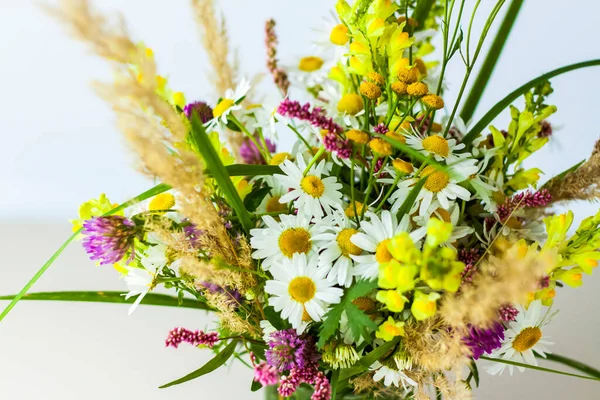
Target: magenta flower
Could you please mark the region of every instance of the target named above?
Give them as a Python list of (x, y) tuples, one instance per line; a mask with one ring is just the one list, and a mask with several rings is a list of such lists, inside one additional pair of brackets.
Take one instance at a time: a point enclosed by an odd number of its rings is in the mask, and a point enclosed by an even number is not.
[(200, 330), (192, 331), (181, 327), (177, 327), (170, 331), (166, 340), (165, 343), (167, 347), (172, 347), (177, 348), (183, 341), (194, 346), (205, 345), (211, 348), (220, 340), (216, 332), (205, 333)]
[(319, 107), (314, 107), (311, 111), (311, 107), (310, 103), (306, 103), (303, 105), (296, 101), (292, 101), (286, 98), (280, 104), (278, 108), (278, 113), (284, 117), (295, 118), (308, 122), (314, 126), (332, 133), (338, 134), (342, 132), (343, 128), (325, 115), (324, 110)]
[(108, 264), (113, 264), (121, 261), (128, 251), (131, 250), (131, 255), (128, 260), (127, 263), (133, 259), (134, 255), (134, 240), (138, 231), (134, 222), (122, 216), (108, 216), (104, 217), (93, 217), (89, 220), (85, 220), (82, 234), (86, 236), (82, 243), (85, 250), (90, 256), (91, 260), (98, 260), (101, 265)]
[(202, 101), (197, 101), (199, 102), (194, 102), (189, 104), (184, 107), (184, 114), (190, 119), (191, 119), (193, 111), (196, 111), (203, 124), (213, 119), (213, 110), (207, 103)]
[(496, 349), (500, 348), (504, 339), (504, 327), (500, 322), (495, 322), (492, 327), (487, 329), (474, 327), (472, 325), (469, 329), (469, 335), (463, 338), (464, 343), (471, 349), (472, 357), (476, 360), (484, 354), (491, 354)]

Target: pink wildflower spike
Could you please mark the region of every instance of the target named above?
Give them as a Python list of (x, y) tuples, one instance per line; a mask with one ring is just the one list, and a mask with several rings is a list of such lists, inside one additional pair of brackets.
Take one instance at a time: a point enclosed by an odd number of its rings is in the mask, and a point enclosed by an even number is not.
[(194, 346), (205, 345), (211, 348), (220, 340), (216, 332), (205, 333), (200, 330), (192, 331), (181, 327), (177, 327), (170, 331), (166, 340), (165, 343), (167, 347), (172, 347), (177, 348), (183, 341)]
[(303, 105), (296, 101), (292, 101), (287, 98), (280, 103), (278, 109), (278, 113), (284, 117), (295, 118), (308, 122), (314, 126), (327, 131), (338, 134), (342, 132), (343, 128), (331, 119), (324, 115), (324, 110), (319, 107), (314, 107), (311, 111), (311, 107), (310, 103), (306, 103)]
[(543, 207), (550, 203), (551, 199), (551, 196), (547, 188), (536, 192), (527, 191), (519, 193), (507, 199), (502, 205), (498, 206), (497, 213), (501, 222), (505, 222), (513, 212), (520, 208), (526, 207), (531, 208)]
[(502, 321), (507, 322), (515, 321), (519, 311), (511, 305), (510, 304), (506, 304), (499, 309), (499, 314)]
[(331, 400), (331, 386), (329, 381), (323, 372), (319, 372), (316, 377), (314, 383), (314, 387), (315, 389), (311, 397), (311, 400)]

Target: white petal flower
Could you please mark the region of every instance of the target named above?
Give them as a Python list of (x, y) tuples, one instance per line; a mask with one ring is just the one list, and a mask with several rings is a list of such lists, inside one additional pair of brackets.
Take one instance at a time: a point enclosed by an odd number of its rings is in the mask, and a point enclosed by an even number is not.
[[(543, 331), (544, 327), (553, 319), (556, 313), (550, 313), (550, 309), (543, 306), (540, 300), (535, 300), (530, 304), (528, 310), (521, 306), (517, 306), (519, 313), (514, 321), (510, 323), (508, 328), (505, 332), (505, 338), (501, 347), (493, 352), (489, 357), (532, 365), (538, 365), (534, 352), (543, 357), (549, 352), (546, 346), (553, 344), (547, 340), (547, 336), (544, 336)], [(511, 376), (515, 366), (502, 363), (495, 363), (487, 367), (487, 372), (493, 375), (501, 374), (508, 366)], [(524, 367), (517, 367), (521, 372), (524, 371)]]
[(326, 279), (327, 269), (318, 267), (316, 257), (308, 257), (304, 254), (295, 254), (291, 260), (285, 259), (280, 263), (272, 267), (270, 271), (275, 279), (266, 281), (265, 292), (270, 294), (269, 303), (277, 312), (281, 312), (281, 317), (289, 321), (295, 329), (302, 329), (303, 322), (314, 321), (320, 321), (330, 305), (339, 303), (343, 293), (342, 289), (334, 287), (333, 283)]
[(394, 369), (383, 365), (377, 361), (370, 366), (371, 371), (376, 371), (372, 379), (376, 382), (383, 380), (384, 385), (389, 387), (393, 385), (397, 387), (402, 386), (405, 391), (409, 390), (407, 386), (418, 387), (417, 383), (412, 379), (407, 376), (404, 372), (398, 369)]
[(127, 267), (126, 268), (128, 272), (124, 279), (128, 287), (129, 291), (125, 296), (124, 294), (126, 300), (137, 295), (137, 298), (130, 308), (128, 314), (131, 315), (143, 299), (145, 295), (149, 292), (153, 285), (155, 277), (155, 274), (143, 268)]

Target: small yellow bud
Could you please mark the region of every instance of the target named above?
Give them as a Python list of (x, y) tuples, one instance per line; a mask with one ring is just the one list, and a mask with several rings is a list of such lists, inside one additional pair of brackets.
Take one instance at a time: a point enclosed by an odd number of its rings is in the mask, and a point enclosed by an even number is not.
[(401, 81), (397, 81), (397, 82), (392, 83), (391, 88), (394, 93), (395, 93), (399, 96), (405, 95), (407, 93), (407, 89), (408, 85), (405, 83)]
[(392, 163), (393, 167), (398, 171), (405, 174), (409, 174), (413, 172), (414, 168), (412, 164), (403, 160), (399, 159), (395, 159)]
[[(350, 204), (344, 211), (345, 215), (352, 218), (352, 217), (356, 217), (357, 214), (361, 215), (365, 206), (363, 203), (356, 201), (355, 200), (354, 204)], [(355, 207), (356, 208), (356, 215), (355, 213)]]
[(377, 154), (380, 155), (384, 156), (388, 156), (392, 154), (392, 147), (390, 143), (380, 138), (373, 138), (369, 143), (369, 145), (372, 151)]
[(171, 209), (175, 204), (175, 199), (173, 195), (169, 193), (162, 193), (155, 196), (150, 202), (148, 207), (150, 211), (162, 211)]
[(364, 132), (354, 129), (347, 132), (346, 133), (346, 138), (350, 140), (357, 144), (363, 145), (364, 144), (368, 143), (369, 139), (369, 135), (365, 132)]
[(363, 81), (360, 85), (359, 89), (360, 93), (366, 97), (371, 100), (375, 100), (377, 99), (381, 96), (382, 92), (379, 86), (371, 82), (365, 81)]
[(420, 82), (416, 82), (411, 84), (407, 86), (407, 92), (410, 96), (419, 97), (425, 96), (429, 91), (428, 86), (424, 83)]
[(337, 110), (341, 113), (345, 113), (351, 115), (355, 115), (364, 109), (364, 103), (362, 98), (360, 95), (353, 93), (347, 94), (342, 97), (338, 103)]
[(367, 75), (367, 79), (372, 82), (380, 86), (384, 86), (385, 82), (384, 77), (379, 74), (375, 72), (371, 72)]
[(423, 96), (421, 100), (426, 105), (431, 108), (438, 110), (444, 108), (444, 102), (442, 98), (441, 97), (434, 94), (428, 94), (424, 96)]
[(324, 63), (323, 59), (319, 57), (313, 56), (307, 56), (309, 57), (304, 57), (300, 60), (298, 65), (298, 69), (304, 72), (312, 72), (316, 71), (320, 69)]
[(416, 68), (412, 67), (404, 67), (399, 69), (398, 75), (398, 79), (402, 82), (407, 83), (405, 84), (410, 84), (414, 83), (418, 81), (418, 71)]
[(428, 75), (427, 74), (427, 69), (425, 64), (423, 60), (419, 58), (418, 57), (415, 61), (415, 65), (421, 75), (422, 76)]

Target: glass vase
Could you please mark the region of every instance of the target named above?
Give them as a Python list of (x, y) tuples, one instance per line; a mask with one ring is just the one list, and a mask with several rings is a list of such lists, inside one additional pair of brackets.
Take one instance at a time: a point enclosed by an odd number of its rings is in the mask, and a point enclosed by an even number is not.
[[(313, 393), (313, 389), (300, 386), (296, 391), (289, 399), (292, 400), (310, 400)], [(345, 395), (337, 395), (335, 400), (366, 400), (373, 399), (372, 395), (368, 394), (361, 395), (351, 394), (347, 394)], [(276, 386), (270, 386), (264, 389), (265, 395), (265, 400), (283, 400), (284, 398), (279, 396)]]

